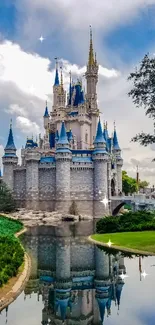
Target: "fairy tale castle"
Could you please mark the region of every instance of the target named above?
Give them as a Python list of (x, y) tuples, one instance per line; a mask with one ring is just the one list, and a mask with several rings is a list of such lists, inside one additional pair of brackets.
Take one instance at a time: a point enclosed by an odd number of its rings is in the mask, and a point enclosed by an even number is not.
[(73, 84), (70, 72), (69, 91), (67, 95), (63, 84), (63, 77), (62, 70), (59, 72), (58, 62), (56, 62), (55, 81), (53, 87), (53, 105), (50, 114), (47, 105), (46, 106), (43, 119), (45, 132), (44, 136), (39, 138), (39, 143), (35, 142), (32, 138), (27, 140), (25, 148), (21, 150), (21, 165), (18, 165), (18, 158), (16, 154), (16, 148), (14, 143), (12, 126), (10, 126), (9, 135), (3, 158), (3, 179), (13, 192), (15, 198), (19, 207), (26, 207), (30, 209), (54, 211), (52, 210), (58, 210), (67, 212), (73, 200), (77, 203), (79, 213), (89, 214), (95, 217), (99, 217), (109, 212), (109, 204), (103, 204), (102, 200), (108, 200), (111, 196), (116, 195), (122, 190), (122, 159), (115, 126), (112, 137), (109, 137), (107, 125), (106, 123), (102, 129), (97, 102), (98, 65), (96, 56), (93, 50), (92, 31), (90, 31), (90, 41), (88, 62), (85, 75), (86, 81), (86, 94), (83, 90), (81, 80)]

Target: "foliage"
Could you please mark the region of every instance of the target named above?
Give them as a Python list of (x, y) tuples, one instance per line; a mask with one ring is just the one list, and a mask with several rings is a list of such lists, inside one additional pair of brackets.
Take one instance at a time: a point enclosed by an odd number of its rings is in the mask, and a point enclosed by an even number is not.
[(140, 179), (139, 184), (139, 189), (144, 189), (148, 187), (149, 186), (149, 182), (145, 181), (146, 180), (142, 181)]
[(23, 263), (24, 253), (19, 241), (19, 240), (14, 237), (15, 233), (20, 231), (23, 227), (23, 225), (20, 221), (9, 218), (2, 216), (0, 216), (0, 287), (7, 282), (9, 278), (16, 275), (18, 271), (19, 266)]
[[(145, 109), (145, 113), (148, 117), (153, 119), (153, 122), (155, 119), (155, 57), (151, 58), (150, 59), (149, 54), (148, 54), (146, 55), (145, 55), (141, 62), (139, 67), (135, 69), (134, 73), (130, 73), (128, 80), (132, 81), (133, 83), (133, 87), (130, 91), (128, 95), (132, 98), (134, 104), (138, 107), (142, 107)], [(146, 146), (155, 142), (155, 134), (146, 134), (142, 132), (138, 134), (131, 140), (134, 142), (139, 142), (141, 145)], [(154, 122), (154, 127), (155, 127), (155, 123)]]
[(11, 218), (3, 217), (5, 216), (0, 216), (0, 235), (11, 235), (15, 234), (15, 233), (20, 231), (23, 227), (23, 226), (22, 222), (21, 222), (17, 220), (12, 220)]
[[(122, 233), (102, 234), (97, 234), (90, 236), (95, 240), (96, 240), (101, 243), (108, 243), (109, 238), (113, 245), (120, 246), (120, 251), (122, 247), (135, 250), (139, 250), (147, 252), (151, 252), (155, 253), (155, 231), (144, 231), (142, 232), (126, 232)], [(110, 253), (114, 255), (114, 248), (111, 247), (112, 251), (109, 250), (109, 254)], [(140, 254), (139, 254), (137, 255), (142, 255)]]
[(124, 215), (120, 215), (113, 217), (114, 216), (105, 217), (101, 219), (97, 222), (96, 229), (97, 233), (106, 233), (125, 232), (136, 231), (151, 230), (155, 230), (155, 211), (153, 212), (143, 211), (139, 211), (135, 212), (129, 211), (129, 212), (122, 214)]
[(128, 195), (130, 192), (131, 194), (137, 192), (138, 188), (138, 186), (136, 181), (137, 180), (133, 178), (129, 176), (128, 176), (126, 171), (122, 171), (122, 191), (126, 194), (124, 195)]
[(77, 205), (75, 201), (73, 201), (69, 209), (69, 213), (73, 215), (78, 215), (78, 210)]
[(3, 182), (1, 182), (0, 185), (0, 211), (5, 212), (10, 212), (15, 210), (16, 206), (15, 207), (15, 202), (12, 195), (11, 191), (8, 189), (7, 185)]
[(9, 278), (16, 275), (20, 266), (23, 262), (24, 258), (24, 252), (20, 244), (19, 240), (12, 236), (2, 236), (4, 235), (0, 236), (0, 287), (7, 282)]

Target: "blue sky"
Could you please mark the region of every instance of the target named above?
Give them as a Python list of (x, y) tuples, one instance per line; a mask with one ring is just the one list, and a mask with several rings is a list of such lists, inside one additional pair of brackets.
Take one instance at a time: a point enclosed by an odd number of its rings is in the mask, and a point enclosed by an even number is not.
[[(132, 0), (115, 0), (103, 1), (81, 0), (77, 1), (73, 0), (37, 0), (33, 1), (27, 0), (4, 0), (0, 5), (0, 126), (0, 155), (2, 155), (7, 135), (10, 118), (13, 118), (15, 142), (18, 149), (25, 144), (26, 135), (37, 134), (43, 131), (42, 117), (47, 96), (50, 110), (52, 105), (52, 92), (54, 73), (54, 57), (57, 56), (63, 60), (65, 85), (67, 88), (69, 77), (67, 71), (72, 70), (75, 76), (84, 71), (84, 67), (87, 61), (89, 41), (89, 25), (91, 24), (93, 28), (94, 47), (97, 52), (97, 57), (101, 68), (99, 77), (98, 94), (100, 109), (103, 113), (103, 119), (107, 119), (111, 133), (113, 120), (116, 120), (120, 142), (123, 149), (123, 157), (125, 161), (125, 167), (131, 174), (135, 174), (135, 164), (139, 161), (141, 165), (141, 175), (151, 181), (154, 174), (154, 167), (151, 162), (154, 155), (152, 148), (142, 148), (138, 145), (130, 143), (130, 139), (136, 132), (153, 130), (152, 123), (145, 117), (142, 109), (136, 109), (127, 95), (129, 88), (127, 81), (127, 76), (147, 52), (155, 53), (155, 24), (154, 20), (155, 8), (155, 0), (140, 0), (130, 1)], [(41, 35), (46, 39), (42, 42), (38, 41)], [(29, 90), (33, 84), (35, 89), (33, 93)]]

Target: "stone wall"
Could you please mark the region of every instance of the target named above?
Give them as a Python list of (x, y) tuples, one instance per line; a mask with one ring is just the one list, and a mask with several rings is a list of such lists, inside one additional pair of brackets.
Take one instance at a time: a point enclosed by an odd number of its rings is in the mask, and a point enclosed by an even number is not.
[(20, 169), (16, 170), (15, 168), (14, 173), (14, 195), (15, 199), (20, 201), (25, 200), (26, 192), (26, 169)]
[(47, 167), (45, 168), (39, 168), (39, 200), (42, 201), (51, 201), (55, 200), (55, 196), (56, 178), (56, 172), (55, 167), (47, 168)]
[(71, 185), (70, 183), (71, 189), (71, 200), (86, 201), (93, 200), (93, 168), (85, 167), (72, 167), (71, 170)]
[[(71, 245), (71, 264), (72, 270), (83, 269), (88, 270), (92, 270), (95, 268), (94, 253), (94, 246), (90, 244), (87, 242), (85, 242), (74, 240)], [(78, 260), (78, 265), (77, 263)]]

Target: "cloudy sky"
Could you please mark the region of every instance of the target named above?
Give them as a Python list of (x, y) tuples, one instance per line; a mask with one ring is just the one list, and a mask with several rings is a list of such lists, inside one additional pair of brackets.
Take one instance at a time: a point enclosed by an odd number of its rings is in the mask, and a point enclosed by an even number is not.
[[(94, 1), (90, 0), (37, 0), (5, 0), (0, 2), (0, 156), (2, 156), (8, 133), (10, 119), (13, 118), (14, 137), (18, 152), (25, 143), (27, 135), (36, 135), (43, 132), (43, 116), (46, 98), (50, 111), (52, 104), (52, 91), (54, 76), (54, 57), (59, 57), (63, 66), (65, 85), (67, 89), (69, 80), (68, 70), (72, 70), (75, 79), (79, 75), (83, 75), (88, 56), (89, 38), (89, 24), (93, 26), (93, 39), (98, 61), (100, 65), (99, 73), (98, 94), (99, 107), (102, 114), (101, 118), (108, 121), (110, 135), (113, 129), (113, 123), (115, 119), (124, 162), (124, 167), (131, 176), (135, 175), (137, 163), (140, 167), (140, 178), (148, 180), (151, 184), (155, 184), (155, 163), (151, 162), (155, 155), (155, 147), (144, 148), (130, 142), (132, 136), (141, 131), (153, 132), (152, 121), (145, 117), (143, 109), (136, 109), (127, 94), (131, 86), (127, 81), (127, 77), (148, 51), (152, 56), (155, 52), (155, 23), (154, 19), (155, 9), (155, 0), (98, 0)], [(39, 41), (40, 35), (45, 38), (43, 42)]]

